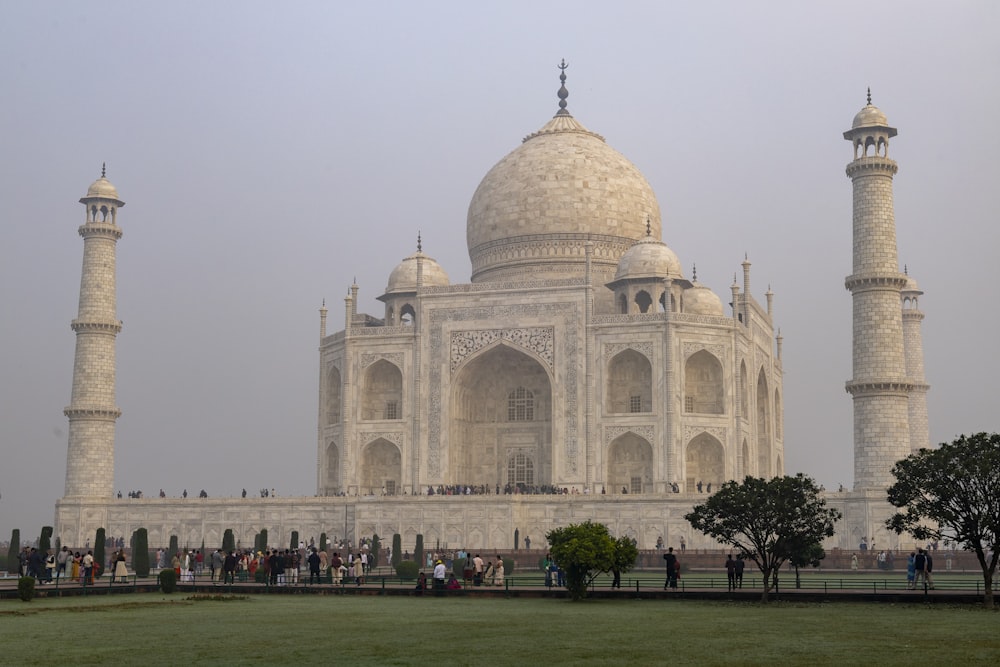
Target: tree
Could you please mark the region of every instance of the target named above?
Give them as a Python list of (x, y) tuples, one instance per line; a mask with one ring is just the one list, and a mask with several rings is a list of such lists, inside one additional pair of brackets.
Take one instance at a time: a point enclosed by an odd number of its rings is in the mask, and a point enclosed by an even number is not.
[(38, 545), (38, 549), (43, 555), (46, 554), (51, 547), (51, 537), (53, 533), (53, 526), (43, 526), (39, 539)]
[(610, 570), (615, 561), (616, 545), (605, 524), (586, 522), (551, 530), (546, 535), (550, 548), (550, 553), (560, 568), (565, 572), (566, 584), (572, 600), (577, 601), (586, 597), (587, 588), (597, 575)]
[(168, 555), (167, 562), (169, 562), (173, 555), (178, 554), (179, 556), (179, 548), (178, 537), (175, 535), (170, 535), (169, 540)]
[(393, 534), (392, 542), (391, 565), (394, 567), (398, 565), (402, 560), (401, 536), (398, 532)]
[(371, 552), (369, 558), (369, 564), (371, 568), (375, 568), (379, 566), (380, 553), (381, 547), (380, 539), (377, 533), (373, 535), (371, 546)]
[(7, 569), (13, 571), (19, 567), (20, 537), (20, 529), (13, 529), (10, 540), (7, 556)]
[(234, 551), (236, 547), (234, 534), (232, 529), (225, 529), (222, 542), (222, 551), (228, 554)]
[(299, 548), (299, 533), (297, 530), (291, 531), (290, 548), (293, 552)]
[(780, 566), (792, 556), (834, 534), (834, 523), (842, 517), (838, 510), (827, 507), (818, 487), (811, 478), (799, 474), (795, 476), (775, 477), (769, 480), (747, 476), (742, 483), (731, 481), (725, 483), (702, 504), (696, 506), (685, 517), (694, 528), (736, 549), (756, 564), (762, 573), (764, 581), (762, 601), (766, 602)]
[[(807, 544), (791, 545), (788, 561), (791, 566), (795, 569), (795, 585), (796, 589), (801, 588), (800, 573), (800, 568), (805, 567), (818, 567), (826, 555), (821, 543), (817, 542), (813, 542)], [(775, 572), (775, 586), (777, 586), (777, 572)]]
[(327, 534), (323, 531), (320, 536), (319, 547), (319, 551), (327, 551), (328, 541)]
[(150, 563), (148, 543), (148, 533), (146, 528), (137, 528), (134, 534), (133, 545), (132, 566), (137, 577), (148, 577), (150, 570)]
[(102, 527), (97, 529), (96, 533), (94, 550), (95, 572), (95, 577), (102, 573), (105, 567), (106, 529)]
[(638, 552), (636, 540), (630, 537), (624, 536), (614, 539), (614, 549), (611, 562), (607, 571), (616, 572), (619, 576), (631, 570), (634, 566), (638, 556)]
[(258, 551), (265, 551), (268, 547), (268, 531), (266, 528), (262, 528), (258, 535), (261, 545)]
[(952, 540), (963, 549), (975, 553), (982, 570), (985, 589), (984, 605), (990, 609), (994, 606), (993, 583), (1000, 554), (1000, 456), (1000, 434), (980, 432), (969, 436), (964, 435), (935, 449), (922, 449), (895, 464), (891, 472), (897, 481), (888, 489), (888, 502), (901, 510), (887, 520), (886, 526), (898, 534), (906, 532), (918, 540)]
[(423, 567), (424, 560), (423, 547), (423, 534), (417, 534), (414, 552), (414, 561), (418, 563), (418, 567)]

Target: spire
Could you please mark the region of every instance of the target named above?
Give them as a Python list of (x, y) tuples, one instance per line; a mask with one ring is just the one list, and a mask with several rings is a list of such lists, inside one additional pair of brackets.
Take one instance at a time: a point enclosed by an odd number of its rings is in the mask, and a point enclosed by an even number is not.
[(102, 169), (101, 178), (106, 178), (106, 162), (102, 162)]
[(693, 263), (692, 276), (692, 282), (697, 282), (697, 274), (696, 263)]
[(647, 214), (646, 227), (646, 233), (647, 237), (651, 237), (651, 221), (649, 216)]
[(870, 85), (867, 89), (867, 104), (870, 105), (872, 104)]
[(567, 104), (566, 100), (569, 94), (565, 85), (566, 77), (565, 71), (568, 67), (568, 64), (563, 59), (558, 67), (561, 71), (560, 78), (561, 85), (557, 95), (559, 99), (559, 110), (556, 115), (559, 116), (567, 116), (571, 115), (567, 109)]
[(421, 234), (419, 230), (418, 232), (417, 245), (417, 250), (418, 252), (422, 252), (422, 243)]

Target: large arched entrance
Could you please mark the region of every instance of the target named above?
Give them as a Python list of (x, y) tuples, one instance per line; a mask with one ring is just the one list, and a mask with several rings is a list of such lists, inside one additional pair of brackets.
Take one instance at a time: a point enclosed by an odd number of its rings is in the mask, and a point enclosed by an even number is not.
[(538, 361), (522, 351), (501, 343), (482, 352), (468, 362), (460, 369), (453, 385), (451, 423), (449, 441), (449, 484), (535, 487), (551, 483), (552, 457), (552, 390), (548, 373)]
[(336, 443), (332, 441), (327, 445), (325, 458), (326, 466), (325, 487), (327, 495), (334, 495), (341, 492), (340, 472), (340, 456), (339, 449)]
[(653, 468), (653, 456), (651, 444), (643, 438), (631, 432), (627, 432), (614, 440), (608, 450), (607, 471), (608, 487), (612, 493), (626, 493), (633, 494), (651, 492), (653, 488), (652, 472)]

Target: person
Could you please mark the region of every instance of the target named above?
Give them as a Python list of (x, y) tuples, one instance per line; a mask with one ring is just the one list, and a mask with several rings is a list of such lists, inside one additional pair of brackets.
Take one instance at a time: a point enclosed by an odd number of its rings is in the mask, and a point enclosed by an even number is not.
[(446, 585), (447, 590), (461, 590), (462, 587), (460, 583), (457, 579), (454, 573), (452, 573)]
[(526, 550), (530, 550), (531, 546), (531, 540), (530, 536), (526, 536), (525, 539), (525, 548)]
[(228, 583), (235, 584), (235, 579), (238, 560), (235, 551), (231, 551), (224, 558), (222, 567), (224, 583)]
[(930, 589), (934, 590), (934, 584), (932, 575), (933, 567), (933, 559), (929, 549), (925, 555), (926, 561), (925, 578), (928, 585)]
[(421, 596), (426, 588), (426, 577), (425, 573), (421, 572), (418, 575), (417, 582), (415, 588), (415, 595)]
[(442, 560), (438, 559), (435, 563), (433, 571), (433, 577), (435, 594), (439, 595), (443, 594), (445, 584), (446, 570), (445, 566)]
[(686, 542), (685, 540), (682, 536), (680, 539), (680, 548), (682, 553), (684, 553), (686, 549)]
[(363, 561), (359, 558), (354, 558), (354, 576), (356, 585), (359, 586), (364, 582), (364, 578)]
[(179, 555), (176, 551), (171, 558), (171, 568), (175, 571), (175, 576), (179, 581), (181, 572), (181, 564)]
[(320, 577), (321, 559), (316, 549), (314, 547), (307, 559), (309, 567), (310, 573), (309, 584), (317, 583), (321, 583)]
[(78, 580), (80, 576), (82, 557), (79, 552), (74, 552), (71, 557), (70, 574), (71, 580)]
[(494, 584), (497, 586), (504, 586), (504, 563), (500, 555), (497, 555), (497, 559), (494, 568)]
[(473, 559), (474, 571), (473, 581), (475, 586), (481, 586), (482, 584), (484, 572), (484, 562), (478, 553), (477, 553)]
[(94, 558), (92, 550), (88, 550), (87, 554), (82, 558), (83, 574), (83, 584), (85, 585), (93, 583), (93, 578)]
[(223, 566), (225, 558), (223, 553), (219, 549), (215, 549), (211, 555), (210, 560), (210, 568), (211, 578), (213, 582), (217, 581), (217, 573), (218, 575), (218, 579), (223, 579)]
[(915, 570), (914, 585), (915, 589), (923, 581), (925, 587), (928, 583), (926, 577), (926, 556), (923, 548), (918, 548), (914, 561), (914, 572)]
[(493, 565), (491, 561), (487, 561), (485, 567), (483, 577), (484, 583), (487, 585), (493, 585), (494, 577), (494, 569)]
[(859, 564), (857, 554), (852, 554), (851, 561), (851, 569), (854, 570), (858, 570)]
[(911, 590), (915, 588), (915, 553), (911, 552), (907, 559), (907, 588)]
[(115, 561), (114, 579), (121, 583), (127, 583), (128, 575), (126, 564), (126, 557), (123, 549), (118, 552)]
[(727, 571), (728, 590), (731, 591), (735, 590), (735, 580), (736, 564), (732, 554), (729, 554), (725, 563), (726, 573)]
[(743, 577), (745, 566), (745, 562), (743, 558), (743, 553), (737, 555), (735, 567), (735, 586), (742, 589)]
[(664, 590), (671, 588), (676, 588), (676, 572), (677, 558), (673, 551), (673, 547), (669, 547), (666, 554), (662, 555), (666, 566), (666, 580), (664, 586)]
[(71, 560), (72, 556), (67, 546), (63, 546), (57, 557), (56, 581), (61, 576), (66, 576), (67, 563)]
[(615, 563), (613, 563), (611, 569), (613, 577), (611, 588), (621, 589), (621, 568)]

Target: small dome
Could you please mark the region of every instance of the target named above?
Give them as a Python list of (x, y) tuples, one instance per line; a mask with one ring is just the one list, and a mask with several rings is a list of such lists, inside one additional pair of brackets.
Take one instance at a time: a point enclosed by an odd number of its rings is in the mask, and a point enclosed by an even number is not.
[(103, 176), (89, 186), (86, 197), (96, 197), (117, 200), (119, 196), (116, 187), (105, 177)]
[(888, 127), (888, 121), (886, 115), (878, 108), (873, 105), (870, 102), (858, 112), (854, 118), (852, 125), (852, 129), (856, 129), (864, 127), (871, 127), (875, 126), (882, 127)]
[(666, 244), (656, 240), (650, 235), (631, 246), (620, 259), (614, 280), (648, 278), (677, 278), (682, 277), (681, 265), (677, 256)]
[(904, 292), (908, 292), (912, 293), (923, 294), (914, 278), (906, 274), (906, 283), (902, 290)]
[(419, 251), (407, 257), (391, 272), (385, 294), (417, 291), (417, 259), (422, 257), (422, 286), (446, 286), (450, 284), (448, 276), (442, 267), (433, 259)]
[(695, 281), (690, 288), (686, 289), (683, 293), (683, 312), (690, 314), (722, 316), (724, 315), (723, 305), (720, 298), (708, 287)]

